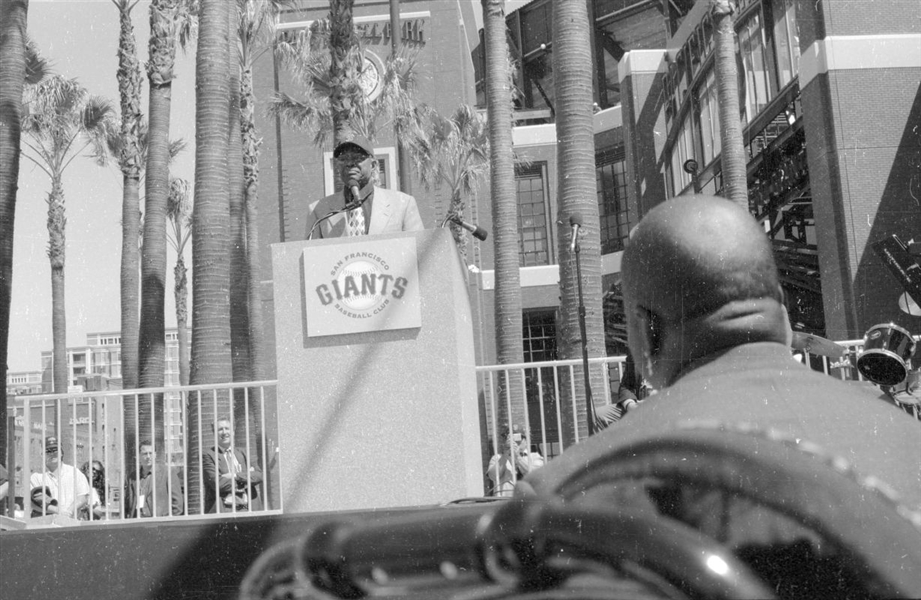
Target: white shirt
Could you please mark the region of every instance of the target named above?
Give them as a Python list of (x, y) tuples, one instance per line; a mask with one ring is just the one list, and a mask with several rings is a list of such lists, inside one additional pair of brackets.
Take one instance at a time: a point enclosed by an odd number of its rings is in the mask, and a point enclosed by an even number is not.
[(33, 473), (30, 478), (31, 489), (38, 487), (49, 487), (51, 495), (58, 503), (59, 513), (75, 518), (74, 511), (75, 503), (79, 496), (87, 496), (90, 492), (90, 487), (84, 474), (71, 465), (61, 463), (57, 472), (48, 471), (46, 470), (42, 473)]
[(511, 496), (517, 479), (526, 475), (533, 470), (544, 465), (544, 459), (539, 453), (527, 452), (515, 457), (515, 465), (513, 465), (510, 455), (497, 454), (492, 457), (487, 468), (487, 475), (494, 485), (493, 493), (497, 496)]

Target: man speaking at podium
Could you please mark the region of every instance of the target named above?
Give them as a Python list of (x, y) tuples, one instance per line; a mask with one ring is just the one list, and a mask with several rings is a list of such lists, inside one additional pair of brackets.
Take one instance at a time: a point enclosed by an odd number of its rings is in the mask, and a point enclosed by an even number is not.
[(359, 136), (340, 144), (334, 149), (333, 158), (343, 183), (343, 190), (310, 204), (306, 230), (307, 239), (322, 238), (331, 238), (410, 231), (420, 231), (424, 229), (415, 199), (410, 195), (376, 186), (374, 181), (377, 168), (372, 145), (365, 137)]

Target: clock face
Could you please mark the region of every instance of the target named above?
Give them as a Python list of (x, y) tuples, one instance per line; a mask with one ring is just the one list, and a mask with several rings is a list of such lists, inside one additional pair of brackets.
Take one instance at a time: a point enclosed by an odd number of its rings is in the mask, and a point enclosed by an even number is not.
[(383, 62), (372, 51), (365, 51), (361, 74), (359, 77), (359, 84), (366, 97), (369, 102), (375, 100), (381, 93), (383, 84), (382, 79)]

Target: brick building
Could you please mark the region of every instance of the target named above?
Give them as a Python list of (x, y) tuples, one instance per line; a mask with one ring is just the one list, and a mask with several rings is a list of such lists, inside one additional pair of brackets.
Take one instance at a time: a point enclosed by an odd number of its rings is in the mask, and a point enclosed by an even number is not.
[[(873, 324), (893, 321), (916, 333), (921, 331), (921, 320), (897, 309), (897, 300), (903, 289), (872, 249), (872, 244), (895, 235), (904, 241), (921, 238), (921, 17), (921, 4), (902, 0), (864, 1), (740, 0), (735, 14), (745, 145), (749, 158), (750, 209), (773, 241), (795, 328), (836, 339), (858, 339)], [(593, 0), (589, 3), (595, 72), (595, 152), (604, 291), (609, 298), (617, 297), (621, 252), (630, 228), (656, 203), (696, 188), (711, 194), (720, 190), (719, 136), (711, 28), (706, 2), (689, 0)], [(558, 236), (569, 234), (558, 226), (557, 173), (552, 64), (551, 0), (533, 0), (507, 16), (508, 35), (520, 97), (516, 104), (515, 151), (523, 160), (516, 172), (519, 212), (521, 283), (526, 361), (555, 359), (559, 296)], [(482, 37), (472, 2), (400, 1), (403, 40), (418, 47), (424, 68), (420, 99), (448, 115), (461, 102), (485, 107)], [(306, 203), (334, 189), (329, 148), (315, 149), (309, 135), (295, 132), (259, 111), (263, 136), (260, 236), (265, 246), (264, 263), (269, 274), (268, 244), (301, 238)], [(471, 296), (478, 319), (478, 363), (494, 363), (492, 239), (472, 244)], [(356, 2), (355, 19), (370, 51), (382, 59), (389, 53), (389, 18), (386, 2)], [(438, 226), (447, 209), (444, 191), (427, 192), (414, 178), (404, 188), (417, 197), (426, 227)], [(268, 56), (257, 70), (257, 95), (261, 98), (291, 88), (281, 67)], [(282, 28), (292, 31), (328, 14), (327, 2), (304, 2), (304, 9), (284, 14)], [(490, 230), (488, 181), (468, 203), (468, 219)], [(394, 179), (397, 154), (391, 135), (376, 142), (388, 187)], [(623, 352), (623, 344), (610, 343), (609, 352)]]

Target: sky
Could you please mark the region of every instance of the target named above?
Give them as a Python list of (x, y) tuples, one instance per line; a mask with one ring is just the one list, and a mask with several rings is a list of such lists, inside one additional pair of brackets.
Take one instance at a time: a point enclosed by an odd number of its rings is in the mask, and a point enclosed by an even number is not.
[[(63, 180), (67, 221), (66, 226), (65, 291), (68, 347), (86, 344), (87, 333), (120, 331), (121, 174), (117, 166), (97, 167), (90, 158), (79, 157), (66, 169)], [(50, 267), (46, 251), (48, 242), (46, 198), (50, 189), (50, 178), (31, 161), (22, 157), (15, 219), (13, 284), (8, 363), (11, 372), (41, 369), (41, 351), (52, 349)], [(78, 80), (92, 94), (106, 96), (118, 109), (118, 91), (115, 76), (117, 66), (118, 12), (111, 0), (31, 0), (28, 12), (28, 30), (43, 56), (51, 60), (53, 72)], [(179, 52), (172, 99), (171, 138), (183, 137), (190, 145), (173, 167), (174, 175), (194, 180), (194, 59)], [(146, 61), (149, 32), (149, 0), (141, 0), (133, 12), (140, 61)], [(170, 249), (167, 271), (166, 327), (175, 327), (175, 310), (172, 298), (172, 268), (176, 256)], [(148, 90), (144, 76), (144, 112)]]
[[(121, 174), (115, 165), (99, 168), (89, 158), (77, 157), (64, 173), (66, 217), (65, 297), (68, 347), (85, 345), (87, 334), (120, 331)], [(41, 352), (52, 349), (50, 265), (47, 256), (47, 198), (51, 180), (27, 158), (21, 159), (15, 220), (13, 285), (8, 364), (10, 372), (33, 371), (41, 369)], [(92, 94), (107, 97), (117, 109), (119, 99), (116, 79), (118, 31), (118, 12), (111, 0), (30, 0), (28, 14), (28, 32), (57, 74), (76, 79)], [(177, 51), (177, 65), (172, 91), (171, 139), (184, 138), (189, 146), (172, 165), (173, 175), (194, 181), (194, 48), (186, 55)], [(149, 0), (141, 0), (132, 11), (140, 61), (146, 61), (149, 32)], [(175, 327), (175, 310), (172, 296), (174, 253), (170, 248), (167, 268), (166, 327)], [(506, 2), (507, 13), (525, 4), (527, 0)], [(143, 107), (146, 114), (147, 96), (146, 74), (144, 78)], [(481, 0), (460, 0), (472, 2), (478, 13)], [(185, 262), (191, 268), (190, 251)]]

